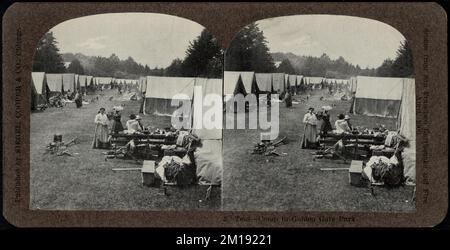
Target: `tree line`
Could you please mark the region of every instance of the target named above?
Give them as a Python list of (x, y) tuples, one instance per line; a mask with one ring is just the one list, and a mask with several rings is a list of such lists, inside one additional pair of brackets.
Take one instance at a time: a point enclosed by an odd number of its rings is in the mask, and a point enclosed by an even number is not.
[(307, 56), (299, 56), (292, 53), (270, 53), (267, 45), (267, 41), (263, 33), (259, 28), (257, 24), (253, 23), (242, 29), (235, 37), (226, 52), (225, 61), (225, 70), (236, 71), (253, 71), (261, 73), (270, 72), (268, 73), (278, 72), (290, 74), (296, 74), (308, 76), (313, 76), (343, 79), (358, 75), (388, 77), (410, 77), (414, 76), (413, 58), (411, 49), (407, 41), (401, 43), (395, 59), (386, 59), (381, 66), (374, 68), (362, 68), (358, 65), (354, 65), (348, 62), (342, 57), (333, 60), (325, 53), (319, 57)]
[[(101, 77), (106, 76), (110, 77), (135, 79), (141, 76), (147, 75), (160, 76), (193, 77), (221, 78), (223, 69), (223, 52), (214, 37), (204, 29), (197, 38), (190, 42), (183, 59), (175, 58), (167, 68), (151, 68), (147, 65), (136, 62), (131, 56), (122, 61), (115, 53), (108, 57), (96, 56), (87, 56), (80, 53), (75, 54), (71, 53), (60, 54), (57, 42), (52, 32), (47, 32), (39, 42), (33, 60), (33, 71), (38, 71), (50, 73), (69, 73), (84, 74)], [(66, 66), (65, 62), (71, 62)]]
[[(348, 62), (342, 57), (333, 60), (325, 53), (319, 57), (307, 56), (299, 56), (292, 53), (270, 53), (265, 36), (257, 24), (253, 23), (240, 30), (225, 53), (225, 62), (223, 57), (224, 53), (214, 37), (204, 29), (199, 36), (190, 42), (184, 58), (175, 58), (167, 68), (151, 68), (135, 61), (132, 57), (122, 60), (114, 53), (110, 57), (92, 56), (86, 56), (80, 53), (76, 54), (68, 53), (61, 55), (57, 46), (57, 42), (51, 31), (45, 34), (37, 46), (33, 62), (33, 71), (41, 71), (49, 73), (61, 73), (66, 72), (71, 73), (134, 79), (144, 75), (186, 77), (198, 77), (221, 78), (223, 74), (223, 69), (231, 71), (251, 71), (262, 73), (282, 72), (282, 73), (345, 79), (357, 75), (388, 77), (410, 77), (414, 76), (413, 58), (411, 49), (407, 40), (401, 43), (395, 59), (386, 59), (378, 68), (362, 68), (358, 65), (354, 65)], [(64, 62), (71, 62), (66, 69)]]

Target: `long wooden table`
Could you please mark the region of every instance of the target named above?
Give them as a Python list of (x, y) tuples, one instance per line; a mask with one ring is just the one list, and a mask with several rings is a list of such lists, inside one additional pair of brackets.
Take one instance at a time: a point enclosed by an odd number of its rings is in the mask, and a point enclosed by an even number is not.
[[(358, 160), (362, 158), (362, 156), (367, 156), (367, 157), (371, 155), (370, 149), (369, 149), (371, 145), (383, 145), (385, 141), (386, 137), (383, 135), (361, 134), (339, 134), (329, 133), (326, 135), (322, 135), (319, 139), (320, 144), (326, 147), (330, 147), (336, 144), (341, 139), (343, 143), (347, 154), (351, 155), (351, 159)], [(343, 157), (347, 158), (346, 156)]]
[(172, 145), (176, 144), (177, 136), (175, 135), (155, 134), (147, 133), (149, 134), (143, 133), (126, 134), (124, 133), (110, 133), (111, 139), (111, 143), (124, 145), (130, 141), (134, 139), (136, 143), (144, 143), (160, 145), (162, 144), (167, 145)]

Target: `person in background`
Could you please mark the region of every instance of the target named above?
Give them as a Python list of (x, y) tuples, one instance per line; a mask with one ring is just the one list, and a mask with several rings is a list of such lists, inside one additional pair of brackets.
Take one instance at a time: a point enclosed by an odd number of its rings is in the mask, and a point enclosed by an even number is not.
[(94, 122), (95, 124), (95, 130), (93, 144), (93, 148), (107, 148), (109, 144), (108, 139), (108, 122), (109, 120), (105, 112), (105, 108), (100, 108), (97, 115), (96, 114)]
[(144, 129), (144, 127), (141, 121), (142, 120), (140, 116), (138, 114), (136, 117), (136, 120), (138, 124), (138, 131), (143, 131)]
[(75, 93), (74, 100), (77, 108), (81, 108), (82, 106), (82, 98), (81, 94), (77, 91)]
[(344, 121), (345, 120), (346, 121), (348, 126), (350, 129), (351, 132), (353, 130), (353, 128), (350, 121), (350, 116), (349, 115), (345, 115)]
[(330, 120), (330, 115), (326, 109), (323, 109), (323, 111), (321, 116), (322, 122), (323, 120), (320, 130), (321, 134), (325, 135), (330, 131), (332, 131), (332, 126)]
[(112, 117), (113, 121), (112, 125), (111, 132), (116, 134), (123, 131), (124, 130), (123, 126), (121, 122), (121, 115), (119, 111), (120, 110), (117, 110), (113, 109), (113, 112)]
[(132, 114), (131, 114), (129, 118), (131, 119), (126, 122), (126, 125), (128, 133), (133, 133), (142, 131), (140, 127), (139, 123), (136, 119), (136, 115)]
[(290, 92), (288, 91), (287, 91), (284, 98), (285, 103), (287, 108), (292, 107), (292, 97)]
[(304, 115), (303, 122), (305, 125), (304, 129), (304, 133), (302, 141), (302, 148), (316, 148), (317, 146), (317, 123), (318, 121), (316, 116), (314, 113), (314, 108), (310, 107), (312, 108), (309, 108), (307, 113)]
[(345, 116), (343, 114), (339, 114), (338, 116), (338, 120), (336, 120), (335, 125), (336, 129), (336, 133), (339, 134), (346, 133), (350, 133), (351, 131), (350, 127), (348, 125), (347, 121), (345, 120)]

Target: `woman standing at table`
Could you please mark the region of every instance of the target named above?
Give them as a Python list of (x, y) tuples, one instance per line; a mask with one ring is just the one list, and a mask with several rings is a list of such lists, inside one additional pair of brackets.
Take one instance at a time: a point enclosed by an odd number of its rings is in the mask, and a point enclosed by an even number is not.
[(93, 144), (93, 148), (106, 148), (109, 146), (108, 137), (108, 122), (109, 120), (104, 108), (100, 108), (97, 115), (96, 114), (94, 122), (95, 124), (95, 130)]
[(307, 113), (304, 115), (303, 122), (305, 125), (304, 129), (304, 133), (302, 143), (302, 148), (316, 148), (317, 146), (317, 123), (318, 121), (316, 116), (314, 113), (314, 108), (310, 107), (312, 108), (309, 108)]
[(123, 126), (121, 122), (121, 115), (119, 111), (120, 110), (114, 110), (114, 112), (112, 116), (113, 121), (111, 130), (112, 132), (112, 133), (116, 134), (123, 131), (124, 130)]

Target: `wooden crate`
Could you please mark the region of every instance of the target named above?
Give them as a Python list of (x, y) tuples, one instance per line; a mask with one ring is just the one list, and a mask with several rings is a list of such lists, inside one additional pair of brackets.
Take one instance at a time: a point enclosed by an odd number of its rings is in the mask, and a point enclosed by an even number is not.
[(145, 160), (144, 159), (142, 170), (141, 169), (142, 177), (142, 181), (143, 185), (148, 186), (154, 186), (156, 182), (156, 178), (155, 161)]
[(363, 161), (352, 160), (351, 163), (349, 170), (349, 181), (350, 185), (357, 186), (359, 187), (363, 185), (362, 177), (363, 165)]

